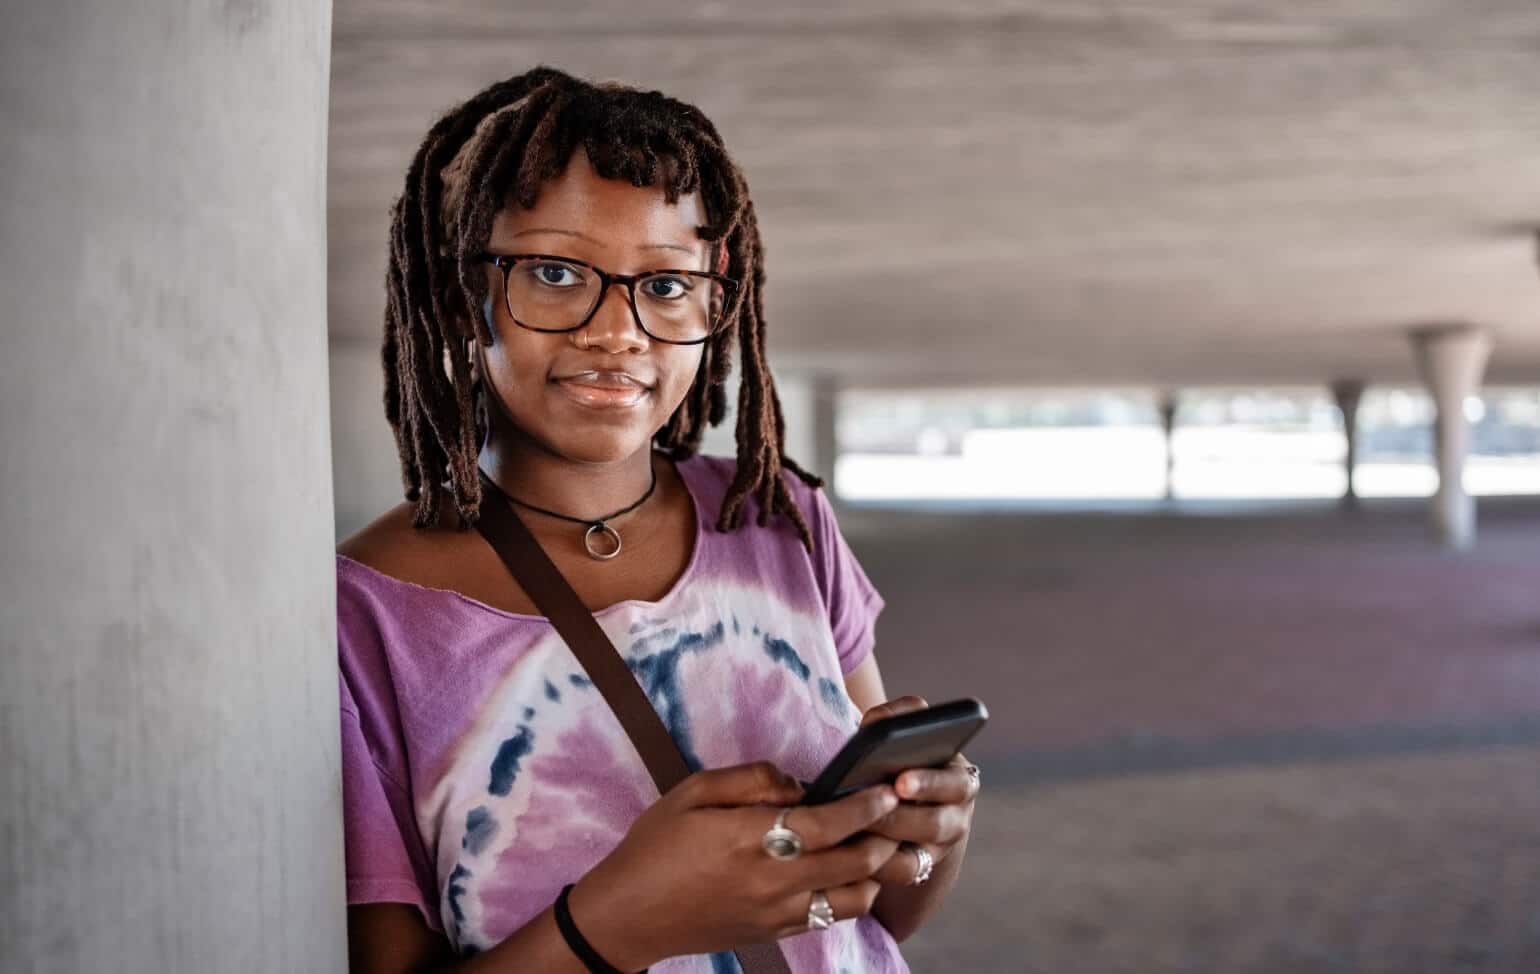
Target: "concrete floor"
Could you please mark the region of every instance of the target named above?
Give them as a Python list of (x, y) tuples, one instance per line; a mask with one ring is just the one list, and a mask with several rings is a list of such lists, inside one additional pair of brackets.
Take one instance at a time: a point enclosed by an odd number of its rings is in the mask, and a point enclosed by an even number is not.
[(966, 877), (942, 913), (904, 948), (914, 971), (1041, 972), (1055, 974), (1196, 974), (1202, 972), (1405, 974), (1412, 972), (1494, 972), (1535, 974), (1540, 961), (1540, 748), (1494, 753), (1425, 755), (1262, 769), (1211, 770), (993, 789), (979, 809)]
[(1482, 504), (1483, 536), (1475, 552), (1452, 556), (1427, 545), (1420, 504), (1380, 503), (1349, 517), (1328, 507), (1008, 515), (850, 510), (841, 523), (890, 606), (879, 626), (879, 653), (891, 693), (920, 692), (935, 701), (970, 692), (989, 703), (994, 720), (970, 753), (985, 770), (987, 785), (965, 879), (943, 913), (905, 948), (915, 970), (1086, 972), (1540, 972), (1540, 502), (1491, 500)]

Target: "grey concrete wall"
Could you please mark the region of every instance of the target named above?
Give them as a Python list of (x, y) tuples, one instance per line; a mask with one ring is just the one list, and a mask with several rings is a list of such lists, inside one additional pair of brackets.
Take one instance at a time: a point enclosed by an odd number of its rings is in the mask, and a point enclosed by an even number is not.
[(0, 19), (0, 471), (0, 971), (19, 972), (342, 971), (345, 961), (326, 360), (324, 190), (331, 3), (267, 0), (177, 5), (81, 0), (6, 4)]

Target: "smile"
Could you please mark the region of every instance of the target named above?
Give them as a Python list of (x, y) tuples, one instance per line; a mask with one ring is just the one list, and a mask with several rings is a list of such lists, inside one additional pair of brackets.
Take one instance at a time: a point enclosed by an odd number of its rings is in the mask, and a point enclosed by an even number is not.
[(634, 377), (624, 373), (590, 371), (560, 378), (555, 381), (568, 398), (576, 403), (590, 408), (611, 409), (632, 407), (640, 403), (650, 392), (649, 387)]

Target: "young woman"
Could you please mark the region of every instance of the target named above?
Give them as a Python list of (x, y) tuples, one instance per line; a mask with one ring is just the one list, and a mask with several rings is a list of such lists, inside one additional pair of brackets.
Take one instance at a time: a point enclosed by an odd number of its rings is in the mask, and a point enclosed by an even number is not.
[[(385, 324), (386, 412), (398, 438), (407, 500), (341, 546), (337, 566), (351, 968), (357, 974), (430, 971), (736, 971), (733, 947), (778, 940), (793, 971), (906, 971), (896, 945), (921, 924), (956, 880), (970, 826), (978, 772), (961, 759), (821, 807), (795, 807), (803, 787), (863, 721), (926, 705), (915, 697), (885, 703), (872, 632), (882, 602), (841, 537), (819, 480), (782, 455), (782, 417), (765, 359), (762, 248), (743, 176), (702, 112), (658, 93), (584, 82), (545, 67), (491, 86), (437, 122), (415, 156), (393, 215)], [(661, 797), (617, 719), (561, 639), (476, 529), (484, 474), (507, 498), (627, 662), (695, 774)], [(735, 351), (741, 368), (736, 461), (697, 455), (704, 427), (721, 421)], [(762, 839), (777, 824), (801, 836), (801, 855), (774, 859)], [(563, 931), (552, 907), (560, 901), (572, 923)]]

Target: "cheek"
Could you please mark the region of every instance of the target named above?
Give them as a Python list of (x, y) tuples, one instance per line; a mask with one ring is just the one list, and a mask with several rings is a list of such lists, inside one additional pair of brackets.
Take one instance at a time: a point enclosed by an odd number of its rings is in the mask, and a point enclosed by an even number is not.
[(488, 387), (487, 392), (497, 397), (509, 412), (517, 415), (528, 411), (542, 394), (550, 353), (542, 348), (544, 336), (526, 332), (533, 342), (521, 336), (509, 341), (500, 338), (484, 351), (486, 371), (484, 379)]
[(695, 381), (703, 355), (703, 346), (677, 347), (664, 348), (659, 366), (661, 379), (658, 391), (659, 404), (667, 416), (671, 415), (682, 401)]

